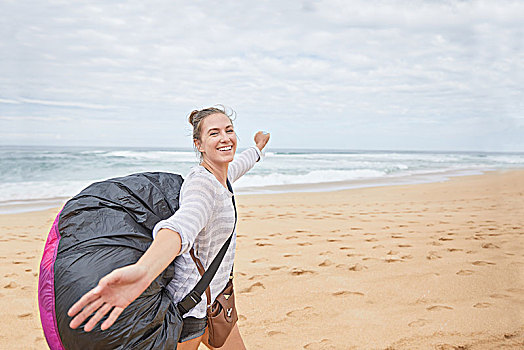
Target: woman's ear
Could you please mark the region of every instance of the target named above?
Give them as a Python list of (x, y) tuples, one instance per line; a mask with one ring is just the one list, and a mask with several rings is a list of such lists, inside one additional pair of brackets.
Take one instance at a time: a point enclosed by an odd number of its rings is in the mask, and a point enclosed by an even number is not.
[(201, 153), (202, 153), (201, 145), (201, 141), (197, 139), (194, 139), (194, 144), (197, 150)]

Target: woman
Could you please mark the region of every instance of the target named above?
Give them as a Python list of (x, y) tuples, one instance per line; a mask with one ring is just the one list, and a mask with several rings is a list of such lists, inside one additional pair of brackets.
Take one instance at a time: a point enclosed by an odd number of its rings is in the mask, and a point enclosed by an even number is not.
[[(75, 329), (94, 313), (83, 328), (90, 332), (109, 311), (109, 316), (101, 325), (102, 330), (109, 328), (127, 306), (139, 296), (164, 269), (175, 259), (175, 276), (167, 288), (173, 293), (173, 300), (176, 304), (192, 289), (201, 276), (189, 253), (191, 246), (206, 269), (233, 230), (235, 221), (234, 207), (231, 200), (232, 194), (227, 188), (227, 180), (233, 182), (247, 172), (260, 159), (262, 150), (268, 142), (270, 135), (259, 132), (254, 137), (256, 147), (250, 148), (243, 152), (233, 161), (237, 145), (237, 140), (231, 119), (224, 110), (216, 108), (208, 108), (190, 113), (189, 121), (193, 128), (193, 139), (195, 147), (201, 155), (201, 163), (192, 169), (183, 183), (180, 194), (180, 208), (171, 218), (158, 222), (153, 231), (154, 241), (137, 263), (115, 270), (100, 280), (99, 285), (87, 293), (69, 309), (68, 315), (74, 317), (69, 326)], [(201, 341), (211, 348), (207, 343), (206, 324), (206, 296), (203, 295), (202, 301), (195, 307), (183, 316), (184, 323), (178, 349), (197, 349)], [(210, 286), (212, 303), (227, 283), (233, 265), (236, 233)], [(233, 330), (222, 349), (245, 349), (237, 324)]]

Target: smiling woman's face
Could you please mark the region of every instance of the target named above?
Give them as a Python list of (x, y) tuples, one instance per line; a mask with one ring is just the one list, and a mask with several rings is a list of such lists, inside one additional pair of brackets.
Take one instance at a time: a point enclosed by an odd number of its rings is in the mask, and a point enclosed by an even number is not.
[(231, 121), (229, 117), (221, 113), (218, 113), (207, 116), (202, 122), (201, 129), (200, 140), (195, 140), (195, 144), (197, 148), (201, 153), (204, 161), (209, 164), (218, 165), (231, 162), (233, 160), (237, 145), (237, 138)]

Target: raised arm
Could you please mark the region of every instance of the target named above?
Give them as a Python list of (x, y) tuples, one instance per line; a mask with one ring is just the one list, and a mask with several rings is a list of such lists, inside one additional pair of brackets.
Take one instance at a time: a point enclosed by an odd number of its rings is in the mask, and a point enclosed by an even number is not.
[(228, 178), (230, 182), (234, 182), (242, 176), (254, 166), (254, 164), (260, 160), (262, 156), (262, 152), (261, 152), (266, 145), (270, 138), (270, 134), (260, 131), (255, 134), (254, 138), (256, 146), (249, 148), (243, 152), (237, 155), (233, 161), (229, 164), (228, 173)]

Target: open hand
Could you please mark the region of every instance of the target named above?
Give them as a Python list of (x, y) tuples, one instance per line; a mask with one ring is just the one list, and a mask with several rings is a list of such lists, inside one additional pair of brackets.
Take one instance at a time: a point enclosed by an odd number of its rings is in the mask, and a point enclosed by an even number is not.
[(261, 152), (264, 147), (265, 147), (269, 140), (271, 134), (267, 133), (262, 132), (264, 131), (260, 131), (255, 134), (254, 139), (255, 142), (257, 147)]
[(101, 329), (105, 330), (113, 324), (125, 308), (132, 302), (147, 288), (151, 281), (147, 281), (147, 270), (142, 266), (135, 264), (114, 270), (99, 281), (98, 286), (94, 288), (85, 294), (69, 309), (68, 314), (71, 317), (75, 316), (70, 323), (70, 327), (74, 329), (81, 325), (88, 317), (92, 316), (83, 328), (87, 332), (91, 331), (96, 325), (107, 313), (111, 311), (110, 316), (101, 324)]

